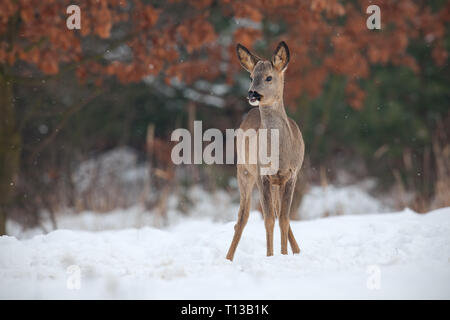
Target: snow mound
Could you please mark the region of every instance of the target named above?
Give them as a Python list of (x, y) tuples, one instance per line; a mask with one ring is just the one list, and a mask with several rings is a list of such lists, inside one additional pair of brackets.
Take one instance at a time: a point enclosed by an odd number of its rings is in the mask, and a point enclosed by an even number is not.
[(304, 196), (299, 212), (300, 219), (304, 220), (330, 216), (356, 214), (362, 214), (388, 212), (389, 210), (381, 201), (373, 197), (360, 186), (354, 185), (339, 187), (331, 185), (325, 187), (313, 186)]
[(59, 230), (25, 240), (7, 236), (0, 237), (0, 298), (48, 299), (140, 298), (159, 299), (276, 299), (324, 298), (403, 299), (450, 299), (450, 211), (450, 207), (420, 215), (408, 210), (399, 213), (346, 216), (295, 222), (291, 226), (302, 250), (299, 255), (280, 255), (279, 228), (275, 228), (275, 256), (265, 257), (265, 235), (264, 224), (258, 212), (252, 212), (233, 263), (224, 259), (232, 237), (234, 222), (215, 222), (211, 219), (185, 219), (165, 230), (148, 227), (96, 232)]

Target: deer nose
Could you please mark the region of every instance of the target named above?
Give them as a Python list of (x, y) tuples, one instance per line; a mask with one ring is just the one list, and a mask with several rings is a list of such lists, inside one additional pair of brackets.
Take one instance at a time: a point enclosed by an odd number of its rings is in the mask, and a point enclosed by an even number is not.
[(260, 100), (262, 96), (256, 91), (249, 91), (248, 94), (248, 99), (251, 100)]

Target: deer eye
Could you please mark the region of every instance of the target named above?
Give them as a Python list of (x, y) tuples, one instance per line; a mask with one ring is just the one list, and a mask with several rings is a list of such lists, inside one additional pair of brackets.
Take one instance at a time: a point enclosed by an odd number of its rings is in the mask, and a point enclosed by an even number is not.
[(250, 80), (253, 81), (253, 79), (254, 78), (250, 77)]
[(272, 79), (271, 75), (270, 77), (269, 75), (266, 79), (266, 81), (271, 81)]

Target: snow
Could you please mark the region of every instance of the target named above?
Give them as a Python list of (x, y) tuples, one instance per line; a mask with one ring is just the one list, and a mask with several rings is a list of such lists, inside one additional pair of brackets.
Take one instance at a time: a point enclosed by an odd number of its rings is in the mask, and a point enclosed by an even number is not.
[[(209, 192), (200, 186), (193, 186), (184, 191), (186, 193), (183, 197), (181, 190), (169, 195), (167, 218), (163, 221), (156, 212), (147, 210), (141, 205), (136, 205), (123, 209), (118, 209), (105, 213), (87, 211), (76, 213), (69, 209), (57, 213), (57, 223), (59, 229), (68, 229), (92, 231), (115, 230), (127, 228), (138, 228), (146, 226), (153, 226), (160, 227), (164, 225), (174, 225), (187, 216), (193, 218), (207, 218), (217, 222), (226, 222), (235, 221), (237, 212), (239, 208), (239, 194), (236, 186), (231, 186), (230, 190), (226, 191), (219, 189), (214, 192)], [(376, 212), (381, 213), (392, 211), (382, 201), (371, 196), (367, 191), (370, 187), (370, 182), (356, 185), (340, 186), (329, 185), (326, 187), (312, 186), (304, 196), (298, 215), (302, 221), (337, 215), (364, 214)], [(8, 234), (21, 239), (26, 239), (44, 232), (41, 228), (23, 230), (22, 226), (9, 219), (7, 226)], [(100, 193), (109, 190), (97, 182), (95, 183), (87, 183), (92, 192)], [(121, 190), (135, 190), (143, 187), (135, 181), (121, 186)], [(44, 211), (42, 225), (45, 230), (52, 230), (52, 223), (49, 217), (45, 218), (46, 213)], [(134, 168), (129, 170), (124, 170), (116, 180), (126, 181), (125, 177), (138, 169)], [(258, 192), (255, 188), (252, 199), (253, 207), (257, 208), (259, 204)], [(187, 208), (188, 212), (180, 212), (180, 205)], [(130, 202), (136, 192), (131, 192)], [(99, 175), (101, 181), (105, 175)], [(187, 197), (189, 203), (183, 203)], [(107, 168), (102, 163), (101, 168)], [(369, 184), (369, 187), (363, 185)]]
[(126, 189), (132, 187), (132, 184), (137, 184), (141, 189), (148, 176), (148, 165), (137, 166), (137, 153), (132, 149), (128, 147), (119, 147), (94, 158), (81, 162), (77, 169), (73, 175), (73, 184), (79, 193), (86, 191), (95, 184), (95, 187), (100, 189), (111, 188), (111, 184), (116, 180), (126, 185)]
[(380, 213), (389, 211), (389, 208), (364, 190), (361, 186), (353, 185), (342, 187), (337, 187), (330, 185), (326, 187), (313, 186), (305, 195), (301, 205), (299, 215), (302, 220), (311, 219), (329, 216), (355, 214), (361, 214), (373, 212), (377, 212)]
[[(253, 210), (233, 262), (226, 260), (225, 256), (233, 234), (233, 222), (219, 221), (212, 216), (180, 218), (168, 228), (140, 227), (102, 231), (84, 231), (82, 223), (70, 222), (74, 230), (59, 230), (27, 239), (8, 236), (0, 237), (0, 299), (43, 299), (98, 299), (276, 299), (348, 298), (365, 299), (450, 299), (450, 211), (450, 207), (423, 214), (417, 214), (409, 210), (393, 213), (339, 216), (305, 221), (295, 221), (290, 224), (302, 250), (299, 255), (280, 255), (279, 228), (275, 226), (274, 257), (266, 257), (264, 224), (259, 213)], [(230, 207), (225, 210), (237, 214), (236, 208)], [(111, 218), (117, 225), (124, 221), (116, 218)], [(133, 216), (136, 209), (124, 211)], [(84, 220), (86, 226), (92, 226), (92, 221)], [(215, 208), (220, 211), (221, 204), (217, 201)], [(80, 220), (86, 219), (86, 215), (79, 214)]]

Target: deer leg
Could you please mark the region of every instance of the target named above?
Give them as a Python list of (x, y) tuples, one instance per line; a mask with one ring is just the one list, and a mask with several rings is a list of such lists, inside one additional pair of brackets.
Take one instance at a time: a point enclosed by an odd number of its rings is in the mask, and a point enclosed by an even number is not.
[(281, 236), (281, 254), (288, 254), (287, 247), (288, 238), (291, 245), (292, 249), (294, 253), (298, 253), (298, 246), (296, 242), (291, 229), (289, 220), (290, 208), (292, 200), (295, 184), (295, 178), (291, 178), (285, 183), (281, 200), (281, 207), (279, 221)]
[(228, 251), (226, 258), (231, 261), (233, 260), (235, 252), (241, 237), (244, 228), (248, 220), (249, 216), (251, 195), (252, 190), (255, 182), (253, 177), (249, 176), (247, 170), (238, 168), (238, 181), (240, 193), (240, 206), (238, 215), (238, 219), (236, 223), (234, 228), (235, 230), (232, 242)]
[[(293, 233), (289, 221), (288, 239), (289, 243), (294, 254), (296, 254), (300, 253), (300, 249), (297, 243)], [(293, 210), (292, 206), (294, 206), (294, 196), (300, 196), (302, 195), (297, 195), (296, 193), (298, 189), (297, 187), (298, 179), (297, 180), (295, 186), (291, 203), (290, 213), (289, 216), (289, 220), (291, 220), (293, 216), (292, 211)], [(283, 199), (284, 190), (285, 190), (284, 186), (281, 186), (279, 192), (279, 199)], [(281, 203), (278, 208), (278, 214), (280, 217), (281, 207)], [(296, 206), (296, 209), (298, 209), (298, 206)]]
[(291, 228), (290, 224), (289, 223), (288, 239), (290, 243), (291, 247), (291, 248), (294, 254), (298, 254), (300, 253), (300, 249), (297, 243)]
[(267, 256), (273, 256), (273, 233), (275, 221), (274, 209), (273, 206), (270, 181), (264, 176), (259, 177), (257, 184), (260, 192), (261, 205), (262, 207), (264, 217), (264, 221), (266, 232), (267, 252)]

